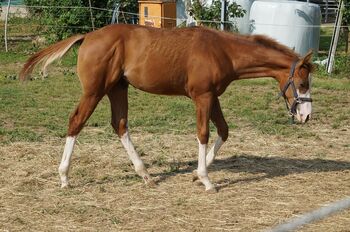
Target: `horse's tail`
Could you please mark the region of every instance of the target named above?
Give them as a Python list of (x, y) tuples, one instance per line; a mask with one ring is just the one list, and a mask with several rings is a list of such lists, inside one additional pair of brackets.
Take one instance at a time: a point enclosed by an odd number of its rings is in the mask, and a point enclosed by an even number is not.
[(63, 40), (44, 49), (31, 56), (24, 65), (19, 75), (19, 79), (23, 81), (29, 76), (37, 64), (44, 62), (43, 69), (42, 69), (45, 74), (46, 72), (46, 67), (54, 61), (62, 57), (73, 45), (79, 41), (81, 41), (84, 39), (85, 35), (76, 35), (64, 40)]

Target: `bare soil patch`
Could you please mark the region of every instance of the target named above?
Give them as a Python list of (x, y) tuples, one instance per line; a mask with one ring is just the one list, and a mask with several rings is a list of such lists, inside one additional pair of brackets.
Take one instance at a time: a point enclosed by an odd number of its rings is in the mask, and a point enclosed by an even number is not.
[[(322, 125), (314, 129), (318, 136), (297, 139), (284, 136), (265, 135), (251, 128), (231, 130), (231, 136), (220, 152), (216, 161), (210, 169), (210, 176), (219, 188), (218, 194), (206, 194), (203, 187), (191, 182), (191, 172), (197, 167), (197, 143), (194, 135), (154, 134), (138, 132), (132, 133), (132, 137), (151, 174), (161, 178), (157, 188), (149, 188), (143, 185), (142, 181), (135, 173), (119, 141), (80, 143), (75, 147), (70, 175), (71, 179), (71, 189), (60, 189), (57, 170), (63, 148), (64, 139), (47, 139), (43, 142), (21, 142), (4, 145), (0, 148), (0, 230), (9, 231), (174, 231), (260, 231), (278, 224), (290, 218), (307, 212), (349, 195), (350, 189), (350, 128), (334, 129)], [(326, 219), (305, 227), (301, 231), (350, 231), (350, 211), (347, 210)]]

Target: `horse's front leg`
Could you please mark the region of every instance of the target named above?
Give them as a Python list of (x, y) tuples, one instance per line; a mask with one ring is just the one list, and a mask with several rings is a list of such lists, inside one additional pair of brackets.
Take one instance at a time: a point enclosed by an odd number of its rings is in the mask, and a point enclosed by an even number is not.
[(205, 186), (206, 191), (212, 192), (216, 192), (216, 188), (211, 182), (208, 176), (207, 166), (206, 159), (207, 151), (207, 147), (209, 136), (209, 120), (211, 112), (213, 101), (213, 97), (211, 93), (207, 93), (196, 97), (194, 100), (196, 105), (197, 127), (197, 136), (199, 145), (198, 164), (197, 174), (199, 179)]
[[(216, 140), (214, 144), (209, 151), (206, 157), (206, 164), (207, 168), (214, 162), (215, 158), (216, 155), (221, 147), (227, 139), (228, 137), (228, 126), (224, 118), (220, 105), (219, 101), (217, 97), (216, 96), (213, 100), (212, 108), (211, 111), (210, 120), (213, 122), (217, 129), (218, 138)], [(198, 176), (197, 171), (197, 170), (193, 171), (193, 179), (191, 180), (195, 181), (198, 180)]]

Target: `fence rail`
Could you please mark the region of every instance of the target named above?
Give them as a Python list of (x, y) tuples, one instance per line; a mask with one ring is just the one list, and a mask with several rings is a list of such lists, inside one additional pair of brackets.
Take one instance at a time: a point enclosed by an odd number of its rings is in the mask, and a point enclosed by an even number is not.
[(350, 197), (346, 198), (332, 203), (327, 206), (322, 207), (311, 212), (300, 216), (293, 219), (284, 224), (282, 224), (270, 230), (266, 231), (267, 232), (282, 232), (293, 231), (307, 224), (320, 220), (336, 213), (338, 213), (349, 208), (350, 208)]

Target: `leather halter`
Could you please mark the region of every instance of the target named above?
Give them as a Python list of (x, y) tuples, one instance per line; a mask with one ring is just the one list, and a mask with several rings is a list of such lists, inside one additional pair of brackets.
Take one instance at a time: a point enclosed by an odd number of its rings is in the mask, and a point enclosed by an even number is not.
[[(286, 107), (290, 115), (293, 117), (297, 114), (297, 105), (302, 103), (305, 102), (312, 102), (312, 98), (299, 97), (297, 90), (295, 86), (294, 80), (294, 76), (296, 65), (298, 61), (297, 60), (292, 63), (292, 64), (288, 80), (285, 85), (281, 91), (278, 96), (278, 98), (282, 96), (283, 96), (284, 99), (286, 104)], [(286, 97), (286, 93), (289, 87), (291, 87), (293, 94), (294, 99), (292, 104), (290, 105), (289, 106), (287, 95)]]

